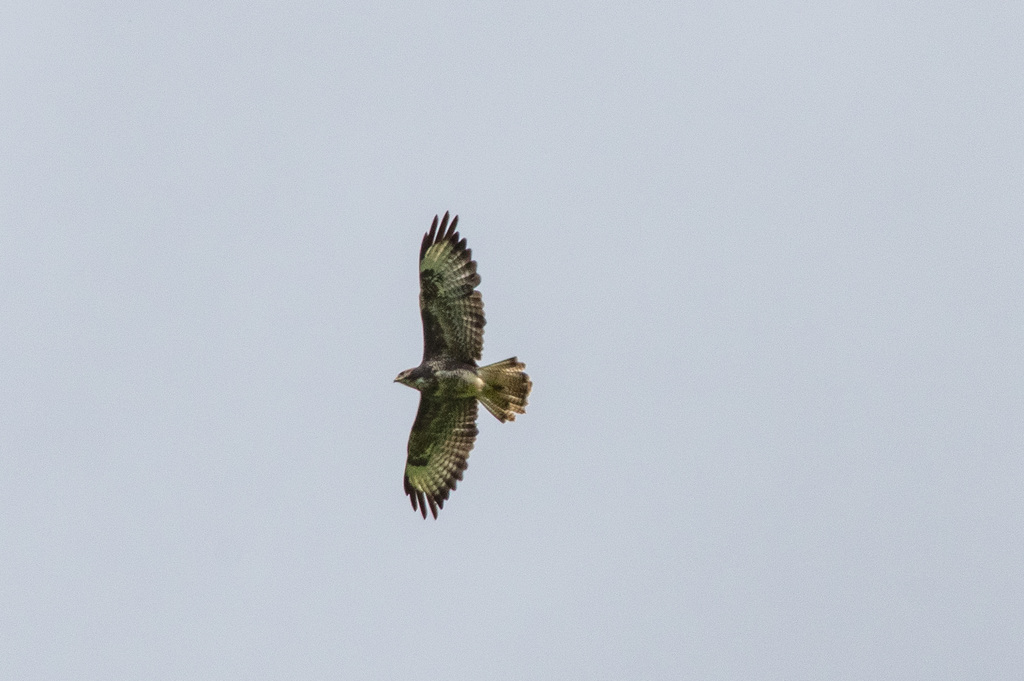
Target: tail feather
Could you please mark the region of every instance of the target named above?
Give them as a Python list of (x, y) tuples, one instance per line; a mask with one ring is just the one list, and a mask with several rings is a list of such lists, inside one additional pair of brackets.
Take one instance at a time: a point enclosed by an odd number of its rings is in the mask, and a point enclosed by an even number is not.
[(477, 372), (485, 385), (478, 398), (485, 408), (501, 422), (515, 420), (517, 414), (525, 413), (527, 399), (533, 384), (524, 370), (526, 365), (519, 362), (516, 356), (481, 368)]

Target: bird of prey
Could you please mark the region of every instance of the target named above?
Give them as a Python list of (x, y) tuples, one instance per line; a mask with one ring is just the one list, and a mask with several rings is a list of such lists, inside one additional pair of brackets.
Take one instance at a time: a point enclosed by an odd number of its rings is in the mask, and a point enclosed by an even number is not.
[(404, 487), (414, 510), (420, 511), (425, 519), (428, 505), (434, 518), (462, 477), (478, 431), (476, 423), (478, 401), (501, 422), (514, 420), (517, 414), (524, 414), (532, 384), (516, 356), (481, 368), (476, 363), (481, 358), (484, 320), (482, 296), (475, 289), (481, 280), (470, 251), (456, 230), (458, 215), (450, 221), (447, 211), (439, 225), (437, 215), (422, 241), (419, 262), (420, 293), (419, 300), (423, 327), (424, 347), (422, 362), (418, 367), (401, 372), (394, 380), (420, 391), (419, 408), (409, 437)]

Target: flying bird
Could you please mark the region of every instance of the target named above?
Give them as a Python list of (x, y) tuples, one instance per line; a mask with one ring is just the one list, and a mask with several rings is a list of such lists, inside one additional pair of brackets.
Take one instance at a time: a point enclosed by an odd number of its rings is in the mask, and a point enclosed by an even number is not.
[(524, 414), (532, 384), (516, 356), (481, 368), (476, 364), (481, 358), (485, 320), (481, 295), (475, 288), (481, 281), (472, 253), (456, 230), (458, 215), (450, 221), (447, 211), (439, 225), (437, 215), (422, 241), (419, 255), (420, 303), (424, 340), (423, 358), (419, 366), (399, 373), (395, 381), (420, 391), (419, 408), (409, 437), (404, 487), (414, 510), (420, 511), (425, 520), (428, 506), (435, 519), (463, 474), (478, 431), (476, 424), (478, 401), (501, 422), (515, 420), (516, 414)]

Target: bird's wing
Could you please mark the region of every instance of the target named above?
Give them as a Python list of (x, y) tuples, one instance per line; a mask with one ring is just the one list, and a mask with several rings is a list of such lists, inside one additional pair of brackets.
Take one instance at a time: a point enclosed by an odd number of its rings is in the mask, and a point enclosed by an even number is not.
[(421, 392), (419, 409), (410, 434), (404, 482), (405, 493), (409, 494), (413, 510), (420, 510), (425, 519), (428, 505), (435, 518), (466, 469), (468, 457), (478, 431), (476, 426), (477, 402), (475, 398), (448, 398), (439, 396), (433, 392)]
[(466, 241), (455, 231), (458, 221), (458, 215), (448, 224), (450, 214), (446, 213), (439, 227), (436, 215), (429, 232), (425, 234), (421, 245), (419, 271), (420, 275), (420, 304), (424, 335), (424, 361), (440, 358), (449, 358), (472, 364), (481, 357), (485, 319), (481, 294), (473, 289), (480, 283), (480, 276), (476, 273), (477, 263), (471, 259), (471, 249), (466, 248)]

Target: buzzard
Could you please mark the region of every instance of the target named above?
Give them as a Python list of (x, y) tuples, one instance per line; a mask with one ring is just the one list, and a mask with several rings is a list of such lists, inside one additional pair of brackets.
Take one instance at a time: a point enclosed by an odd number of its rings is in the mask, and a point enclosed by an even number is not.
[(419, 510), (425, 520), (428, 506), (435, 519), (466, 468), (468, 457), (478, 431), (476, 424), (478, 401), (501, 422), (514, 420), (517, 414), (524, 413), (532, 384), (521, 363), (514, 357), (479, 368), (477, 362), (481, 357), (484, 319), (482, 297), (475, 289), (481, 280), (470, 251), (456, 230), (458, 215), (450, 221), (447, 211), (439, 225), (437, 215), (422, 241), (419, 262), (420, 294), (419, 299), (424, 335), (423, 360), (418, 367), (401, 372), (394, 380), (420, 391), (419, 407), (409, 438), (404, 487), (414, 510)]

